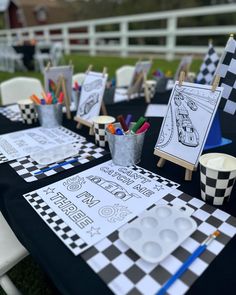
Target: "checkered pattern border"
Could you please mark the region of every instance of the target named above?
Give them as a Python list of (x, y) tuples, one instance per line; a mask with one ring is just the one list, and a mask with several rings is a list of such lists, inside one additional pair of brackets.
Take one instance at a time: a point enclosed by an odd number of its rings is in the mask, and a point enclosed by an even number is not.
[(96, 123), (94, 123), (95, 140), (96, 144), (97, 144), (102, 147), (105, 147), (107, 144), (107, 138), (105, 130), (106, 128), (106, 124)]
[(157, 181), (163, 185), (164, 185), (170, 188), (176, 188), (180, 185), (168, 179), (156, 174), (141, 167), (133, 165), (133, 166), (129, 168), (131, 168), (138, 173), (142, 174), (147, 177), (149, 178)]
[(44, 221), (62, 241), (75, 255), (77, 255), (88, 246), (84, 241), (84, 240), (79, 237), (77, 233), (71, 229), (71, 227), (62, 220), (38, 195), (36, 192), (30, 192), (32, 193), (25, 194), (24, 197), (41, 217)]
[(200, 168), (201, 188), (201, 195), (203, 199), (204, 200), (210, 204), (215, 205), (222, 205), (228, 202), (235, 180), (236, 175), (235, 171), (229, 172), (220, 172), (209, 169), (200, 164)]
[[(61, 161), (64, 162), (69, 161), (68, 164), (62, 166), (48, 171), (40, 174), (35, 175), (35, 173), (45, 169), (45, 167), (45, 166), (40, 165), (28, 156), (9, 162), (10, 166), (15, 170), (17, 174), (23, 178), (27, 182), (31, 182), (36, 181), (49, 176), (54, 175), (58, 173), (69, 169), (89, 162), (93, 160), (101, 157), (108, 153), (107, 151), (100, 147), (98, 147), (92, 143), (85, 141), (81, 142), (83, 143), (79, 142), (73, 143), (73, 146), (79, 150), (78, 156), (74, 157), (66, 158), (68, 159)], [(72, 159), (77, 159), (80, 158), (79, 160), (72, 163), (69, 163)], [(56, 163), (46, 166), (47, 167), (52, 167)], [(81, 157), (85, 157), (82, 160)]]
[(15, 122), (20, 121), (22, 121), (22, 117), (21, 116), (20, 109), (19, 112), (16, 112), (12, 110), (8, 107), (0, 107), (0, 114), (1, 114), (7, 118), (11, 121)]
[(0, 164), (7, 162), (8, 160), (1, 152), (0, 155)]
[(219, 85), (223, 87), (223, 92), (221, 100), (219, 107), (224, 110), (224, 111), (233, 115), (235, 115), (236, 113), (236, 82), (235, 84), (236, 76), (236, 42), (231, 36), (226, 46), (222, 61), (217, 69), (216, 74), (220, 75), (221, 79)]
[(200, 68), (200, 72), (198, 74), (196, 79), (198, 84), (207, 84), (207, 85), (211, 84), (214, 75), (219, 61), (219, 58), (212, 44), (210, 44), (208, 51), (206, 55)]
[(170, 255), (158, 265), (146, 262), (136, 254), (124, 243), (118, 238), (118, 231), (114, 232), (98, 243), (81, 254), (82, 257), (115, 294), (119, 295), (123, 294), (136, 295), (148, 295), (155, 294), (166, 281), (171, 277), (187, 258), (204, 240), (209, 235), (217, 229), (221, 232), (220, 236), (208, 246), (207, 250), (192, 264), (182, 277), (174, 283), (169, 291), (173, 295), (180, 295), (185, 293), (210, 264), (235, 234), (236, 232), (236, 219), (228, 214), (207, 204), (201, 200), (192, 197), (178, 190), (174, 190), (171, 194), (167, 195), (156, 204), (148, 208), (148, 210), (159, 204), (170, 204), (180, 206), (186, 205), (194, 209), (193, 217), (198, 225), (197, 230), (188, 238)]
[(35, 109), (34, 104), (28, 104), (26, 105), (19, 105), (19, 106), (21, 110), (21, 114), (23, 123), (30, 124), (32, 124), (36, 122), (37, 120), (37, 114)]

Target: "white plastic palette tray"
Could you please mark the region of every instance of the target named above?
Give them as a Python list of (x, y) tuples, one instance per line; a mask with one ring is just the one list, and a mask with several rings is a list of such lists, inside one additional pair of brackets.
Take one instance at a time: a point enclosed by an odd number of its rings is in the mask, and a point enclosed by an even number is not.
[(76, 148), (72, 145), (74, 144), (65, 144), (67, 145), (62, 145), (57, 148), (53, 148), (42, 151), (35, 153), (31, 154), (30, 157), (39, 164), (42, 165), (48, 165), (60, 161), (78, 154), (78, 148)]
[(193, 212), (191, 208), (185, 207), (178, 208), (167, 205), (161, 205), (146, 211), (132, 222), (123, 227), (119, 231), (119, 238), (124, 242), (135, 252), (142, 258), (147, 261), (153, 263), (158, 263), (167, 257), (171, 253), (188, 237), (197, 229), (197, 223), (188, 215)]

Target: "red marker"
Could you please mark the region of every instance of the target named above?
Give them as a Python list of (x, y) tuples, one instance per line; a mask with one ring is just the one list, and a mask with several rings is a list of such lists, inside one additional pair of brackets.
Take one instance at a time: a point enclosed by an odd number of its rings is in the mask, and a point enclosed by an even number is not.
[(124, 132), (127, 133), (129, 130), (124, 119), (123, 115), (119, 115), (117, 118), (118, 122), (119, 121)]
[(64, 93), (62, 92), (61, 91), (58, 99), (59, 104), (60, 103), (62, 103), (64, 98)]
[(145, 122), (136, 132), (136, 134), (138, 134), (142, 133), (146, 131), (150, 128), (150, 124), (147, 122)]

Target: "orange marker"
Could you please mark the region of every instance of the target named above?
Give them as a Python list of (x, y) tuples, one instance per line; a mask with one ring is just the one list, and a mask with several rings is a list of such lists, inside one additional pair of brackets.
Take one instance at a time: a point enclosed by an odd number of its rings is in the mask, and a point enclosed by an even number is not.
[(30, 99), (36, 104), (41, 104), (41, 100), (35, 95), (31, 95), (33, 96), (30, 96)]
[(108, 123), (107, 129), (108, 129), (110, 133), (115, 134), (116, 132), (116, 130), (113, 124), (111, 122), (109, 125)]

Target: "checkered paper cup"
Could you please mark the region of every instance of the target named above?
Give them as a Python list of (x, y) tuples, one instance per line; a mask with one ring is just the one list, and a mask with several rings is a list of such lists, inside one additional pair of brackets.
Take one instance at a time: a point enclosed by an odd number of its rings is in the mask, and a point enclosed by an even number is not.
[(20, 110), (21, 112), (22, 122), (29, 125), (35, 123), (37, 120), (37, 115), (34, 104), (31, 100), (25, 99), (26, 100), (21, 100), (17, 102)]
[(105, 147), (107, 145), (107, 141), (106, 128), (110, 123), (114, 123), (116, 119), (114, 117), (108, 116), (97, 116), (92, 118), (94, 130), (95, 136), (95, 143), (101, 147)]
[(208, 203), (214, 205), (222, 205), (229, 201), (230, 195), (235, 181), (236, 175), (236, 158), (232, 156), (226, 154), (218, 153), (210, 153), (200, 156), (200, 175), (201, 195), (202, 199)]

